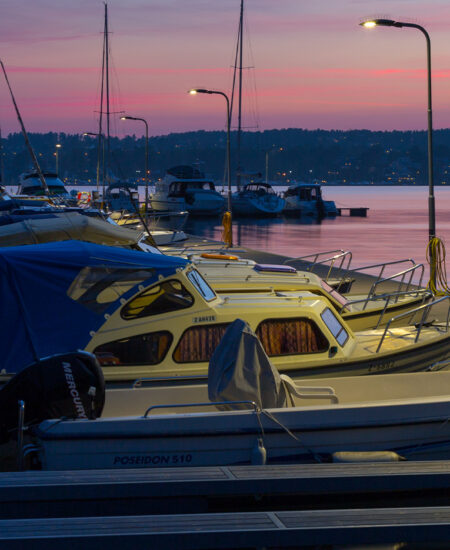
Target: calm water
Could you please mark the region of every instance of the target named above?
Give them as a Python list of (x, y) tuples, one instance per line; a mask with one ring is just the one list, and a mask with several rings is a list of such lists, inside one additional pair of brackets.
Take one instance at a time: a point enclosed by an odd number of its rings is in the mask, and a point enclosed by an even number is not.
[[(342, 249), (352, 251), (353, 257), (351, 266), (355, 267), (408, 258), (412, 258), (418, 263), (426, 263), (426, 248), (428, 240), (428, 187), (378, 187), (322, 187), (324, 199), (335, 201), (338, 207), (366, 207), (370, 209), (366, 218), (343, 216), (321, 220), (285, 217), (265, 220), (245, 219), (234, 219), (233, 236), (235, 244), (252, 248), (295, 257), (323, 251)], [(435, 188), (436, 204), (436, 234), (450, 246), (450, 188)], [(210, 219), (194, 219), (187, 222), (186, 231), (198, 235), (220, 240), (221, 236), (220, 220)]]

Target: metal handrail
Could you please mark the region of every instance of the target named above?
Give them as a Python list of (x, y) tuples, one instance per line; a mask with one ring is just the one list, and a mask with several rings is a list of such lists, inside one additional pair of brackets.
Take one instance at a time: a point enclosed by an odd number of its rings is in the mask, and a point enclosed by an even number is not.
[[(450, 296), (447, 295), (442, 297), (427, 304), (422, 305), (416, 308), (403, 313), (396, 316), (390, 319), (387, 324), (376, 350), (376, 354), (380, 350), (386, 335), (389, 329), (391, 324), (401, 318), (411, 315), (411, 320), (416, 313), (423, 310), (423, 313), (420, 322), (416, 327), (417, 331), (416, 337), (413, 343), (417, 343), (423, 326), (425, 324), (430, 312), (431, 308), (437, 304), (445, 300), (450, 300)], [(449, 304), (447, 313), (446, 324), (446, 333), (449, 329), (450, 309), (450, 302)]]
[(399, 260), (392, 261), (376, 264), (365, 266), (355, 268), (355, 271), (359, 271), (357, 272), (363, 271), (368, 269), (372, 269), (380, 267), (380, 272), (377, 277), (377, 279), (381, 279), (382, 276), (386, 267), (389, 266), (407, 262), (413, 264), (411, 265), (416, 265), (415, 261), (411, 258), (407, 259)]
[[(424, 273), (424, 264), (415, 264), (409, 268), (388, 277), (382, 279), (378, 278), (376, 282), (372, 286), (369, 292), (369, 295), (375, 295), (375, 291), (378, 286), (388, 281), (393, 281), (398, 282), (398, 289), (400, 292), (404, 284), (406, 285), (406, 292), (410, 289), (412, 285), (412, 280), (416, 272), (420, 270), (420, 277), (419, 281), (416, 286), (421, 287), (423, 279)], [(405, 278), (409, 273), (409, 280), (405, 282)], [(401, 280), (397, 281), (395, 280), (401, 277)]]
[(179, 382), (185, 381), (189, 381), (189, 382), (198, 380), (199, 381), (204, 381), (207, 377), (207, 375), (202, 376), (200, 375), (193, 375), (191, 376), (176, 376), (154, 377), (144, 377), (136, 379), (132, 384), (131, 388), (133, 389), (141, 387), (143, 382), (168, 382), (175, 381)]
[(156, 409), (169, 408), (175, 408), (198, 407), (214, 406), (219, 405), (221, 406), (226, 405), (237, 405), (244, 404), (248, 405), (256, 412), (260, 412), (258, 405), (253, 401), (225, 401), (221, 402), (209, 402), (193, 403), (175, 404), (171, 404), (155, 405), (148, 408), (144, 414), (143, 418), (147, 418), (149, 412)]
[[(330, 262), (329, 270), (324, 280), (328, 281), (333, 269), (337, 271), (334, 275), (338, 278), (341, 271), (349, 271), (352, 258), (352, 251), (345, 251), (341, 249), (334, 250), (288, 259), (282, 263), (287, 264), (299, 261), (306, 261), (312, 264), (305, 271), (313, 272), (314, 268), (319, 265), (323, 265)], [(332, 256), (319, 260), (321, 257), (329, 254), (333, 254)], [(335, 263), (340, 260), (339, 266), (335, 266)], [(345, 277), (345, 273), (341, 278), (343, 283)], [(314, 259), (311, 261), (307, 259), (312, 258)], [(344, 268), (345, 261), (346, 263)]]
[(347, 308), (349, 312), (348, 306), (360, 303), (364, 303), (362, 311), (365, 311), (368, 303), (376, 301), (381, 301), (385, 300), (385, 304), (383, 309), (381, 312), (377, 323), (374, 329), (378, 329), (385, 314), (391, 298), (395, 298), (395, 303), (397, 303), (400, 296), (414, 296), (418, 297), (422, 294), (422, 306), (426, 299), (433, 296), (432, 292), (426, 289), (416, 289), (418, 290), (413, 290), (401, 292), (395, 292), (387, 294), (368, 296), (362, 299), (349, 301), (338, 311), (340, 315)]

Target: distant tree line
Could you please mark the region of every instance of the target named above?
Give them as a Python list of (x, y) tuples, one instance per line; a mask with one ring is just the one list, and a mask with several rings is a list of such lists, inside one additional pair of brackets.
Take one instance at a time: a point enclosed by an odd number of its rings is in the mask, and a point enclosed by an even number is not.
[[(331, 184), (371, 183), (424, 185), (427, 181), (427, 137), (425, 131), (396, 131), (374, 132), (366, 130), (338, 131), (289, 129), (244, 132), (242, 139), (241, 160), (243, 176), (265, 178), (267, 162), (269, 181), (284, 184), (300, 181)], [(163, 177), (166, 169), (179, 164), (195, 164), (208, 176), (219, 182), (223, 181), (225, 170), (226, 133), (222, 131), (198, 131), (151, 137), (149, 141), (149, 161), (151, 182)], [(29, 136), (42, 168), (54, 171), (56, 167), (56, 143), (62, 145), (58, 150), (58, 170), (60, 177), (75, 183), (82, 181), (94, 183), (96, 179), (98, 156), (97, 138), (74, 134), (36, 133)], [(110, 173), (121, 180), (134, 181), (144, 180), (145, 158), (145, 138), (132, 135), (121, 139), (114, 137), (110, 139)], [(1, 140), (4, 184), (15, 185), (20, 174), (33, 167), (21, 133), (14, 133)], [(434, 142), (435, 184), (450, 184), (450, 130), (435, 130)], [(236, 160), (236, 134), (232, 132), (232, 179), (235, 180)], [(100, 157), (100, 173), (103, 167), (103, 153)]]

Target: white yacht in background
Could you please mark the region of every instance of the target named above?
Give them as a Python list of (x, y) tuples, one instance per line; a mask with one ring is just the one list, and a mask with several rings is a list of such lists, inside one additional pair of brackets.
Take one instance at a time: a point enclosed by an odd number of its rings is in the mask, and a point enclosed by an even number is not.
[(150, 197), (151, 208), (155, 211), (188, 211), (191, 216), (200, 215), (218, 215), (224, 210), (225, 204), (225, 198), (216, 191), (214, 183), (211, 179), (205, 178), (204, 174), (194, 167), (181, 165), (168, 169), (163, 180), (155, 184), (155, 191)]
[(66, 200), (71, 200), (73, 198), (65, 187), (64, 184), (55, 172), (43, 171), (42, 173), (48, 188), (48, 192), (42, 185), (38, 174), (36, 170), (34, 170), (21, 174), (19, 177), (19, 185), (17, 193), (19, 195), (36, 196), (44, 196), (57, 197)]
[(244, 216), (275, 216), (281, 213), (285, 205), (285, 200), (277, 195), (269, 184), (261, 182), (251, 183), (244, 186), (244, 189), (232, 195), (232, 210), (234, 214)]
[(285, 204), (283, 214), (296, 214), (318, 216), (335, 216), (339, 214), (334, 201), (324, 201), (322, 197), (321, 185), (312, 183), (299, 183), (288, 187), (284, 194)]

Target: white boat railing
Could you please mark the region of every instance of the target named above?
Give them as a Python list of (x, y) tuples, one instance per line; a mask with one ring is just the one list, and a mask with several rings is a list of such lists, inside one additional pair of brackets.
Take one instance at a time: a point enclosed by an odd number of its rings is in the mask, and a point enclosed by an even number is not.
[[(388, 277), (382, 278), (383, 279), (378, 278), (376, 282), (372, 286), (368, 294), (375, 297), (377, 288), (384, 283), (391, 281), (398, 284), (396, 292), (407, 291), (411, 290), (413, 286), (420, 288), (422, 285), (424, 274), (424, 264), (414, 264), (414, 265), (402, 271)], [(417, 282), (413, 283), (413, 279), (418, 276), (419, 277)]]
[(218, 406), (241, 405), (248, 405), (249, 409), (251, 409), (257, 413), (261, 412), (260, 407), (253, 401), (232, 401), (210, 402), (200, 402), (172, 404), (165, 404), (150, 406), (146, 411), (143, 418), (148, 418), (148, 414), (154, 410), (159, 409), (188, 408), (186, 407), (205, 407)]
[(352, 252), (341, 249), (337, 249), (335, 250), (327, 251), (289, 259), (282, 262), (285, 264), (289, 264), (306, 262), (311, 264), (305, 268), (306, 271), (313, 272), (319, 266), (328, 266), (329, 268), (325, 277), (322, 277), (327, 283), (331, 277), (340, 279), (342, 284), (348, 280), (348, 273), (352, 259)]
[[(376, 352), (377, 353), (379, 352), (392, 323), (397, 321), (402, 318), (410, 316), (409, 324), (411, 323), (415, 315), (419, 312), (423, 311), (420, 322), (416, 326), (416, 336), (414, 342), (415, 344), (419, 339), (423, 326), (433, 324), (431, 323), (426, 323), (431, 309), (438, 304), (444, 301), (450, 301), (450, 296), (447, 295), (437, 299), (432, 302), (420, 306), (391, 318), (386, 325), (385, 329), (380, 339)], [(449, 302), (446, 319), (445, 330), (447, 333), (449, 329), (450, 309), (450, 304)]]
[(433, 296), (432, 292), (426, 289), (416, 289), (418, 290), (396, 291), (391, 293), (379, 295), (369, 295), (365, 298), (361, 299), (348, 301), (339, 311), (340, 315), (346, 310), (351, 312), (350, 306), (357, 304), (363, 304), (362, 311), (365, 311), (369, 303), (374, 302), (385, 302), (383, 309), (381, 312), (375, 329), (379, 328), (382, 320), (392, 299), (396, 303), (398, 302), (399, 298), (411, 296), (412, 297), (417, 297), (422, 296), (422, 306), (425, 302), (425, 301)]

